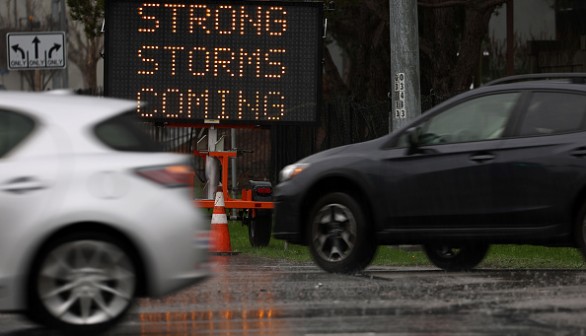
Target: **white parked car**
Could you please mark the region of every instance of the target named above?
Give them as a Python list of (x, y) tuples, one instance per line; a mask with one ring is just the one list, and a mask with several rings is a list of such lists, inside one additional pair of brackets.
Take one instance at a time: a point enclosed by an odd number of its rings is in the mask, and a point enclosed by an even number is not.
[(129, 310), (135, 297), (155, 297), (168, 294), (204, 279), (209, 275), (207, 240), (210, 224), (192, 203), (189, 184), (192, 172), (185, 155), (159, 151), (155, 142), (143, 131), (141, 123), (135, 118), (136, 102), (104, 98), (1, 91), (0, 96), (0, 311), (23, 312), (35, 322), (76, 334), (101, 331), (115, 324)]

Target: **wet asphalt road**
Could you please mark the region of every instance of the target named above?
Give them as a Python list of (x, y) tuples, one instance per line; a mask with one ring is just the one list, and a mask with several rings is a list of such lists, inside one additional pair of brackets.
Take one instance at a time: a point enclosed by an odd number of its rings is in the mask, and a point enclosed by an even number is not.
[[(205, 282), (160, 300), (141, 300), (123, 323), (111, 331), (109, 335), (383, 335), (408, 335), (419, 336), (436, 335), (586, 335), (586, 270), (502, 270), (482, 269), (468, 273), (447, 273), (433, 268), (371, 267), (362, 274), (351, 276), (328, 274), (310, 264), (294, 264), (242, 255), (214, 257), (213, 264), (215, 275)], [(48, 331), (29, 324), (16, 316), (0, 314), (0, 335), (49, 335)]]

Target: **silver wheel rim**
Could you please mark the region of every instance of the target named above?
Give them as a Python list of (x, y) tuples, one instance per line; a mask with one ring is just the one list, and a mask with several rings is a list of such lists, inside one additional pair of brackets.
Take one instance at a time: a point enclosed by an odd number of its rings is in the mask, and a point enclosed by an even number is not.
[(320, 209), (314, 218), (313, 229), (313, 245), (320, 258), (329, 262), (338, 262), (344, 260), (350, 255), (354, 248), (356, 239), (357, 225), (353, 214), (346, 206), (339, 204), (328, 204)]
[(71, 324), (96, 324), (112, 320), (124, 312), (131, 302), (135, 288), (135, 270), (129, 258), (120, 248), (107, 242), (91, 240), (81, 240), (63, 244), (50, 252), (41, 266), (38, 281), (38, 290), (41, 301), (49, 312), (61, 321)]

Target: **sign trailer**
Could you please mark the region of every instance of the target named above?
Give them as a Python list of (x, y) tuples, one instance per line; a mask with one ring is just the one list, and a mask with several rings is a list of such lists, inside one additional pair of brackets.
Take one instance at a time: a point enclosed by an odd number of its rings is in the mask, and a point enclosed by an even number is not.
[[(228, 162), (237, 155), (237, 151), (225, 151), (217, 146), (217, 125), (232, 127), (245, 127), (249, 125), (315, 124), (321, 102), (322, 78), (323, 2), (199, 0), (138, 1), (132, 0), (111, 0), (106, 2), (105, 41), (105, 92), (107, 96), (136, 100), (138, 115), (146, 120), (174, 126), (197, 127), (208, 127), (208, 152), (193, 152), (205, 157), (208, 192), (207, 198), (196, 201), (200, 207), (214, 208), (214, 195), (221, 177), (226, 208), (243, 209), (242, 220), (248, 226), (250, 242), (254, 246), (266, 246), (269, 242), (271, 229), (272, 189), (269, 181), (251, 181), (252, 187), (242, 191), (242, 199), (231, 199), (228, 190)], [(217, 162), (221, 165), (221, 175), (218, 170)]]

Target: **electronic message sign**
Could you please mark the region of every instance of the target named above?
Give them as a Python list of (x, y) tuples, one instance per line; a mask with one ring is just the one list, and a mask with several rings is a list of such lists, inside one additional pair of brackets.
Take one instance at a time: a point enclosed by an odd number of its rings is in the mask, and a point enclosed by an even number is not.
[(138, 114), (142, 117), (154, 121), (181, 123), (260, 124), (286, 124), (315, 122), (320, 104), (321, 92), (323, 17), (323, 2), (230, 1), (180, 0), (157, 1), (109, 0), (106, 4), (105, 34), (106, 38), (105, 61), (105, 95), (136, 100)]

